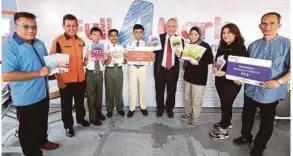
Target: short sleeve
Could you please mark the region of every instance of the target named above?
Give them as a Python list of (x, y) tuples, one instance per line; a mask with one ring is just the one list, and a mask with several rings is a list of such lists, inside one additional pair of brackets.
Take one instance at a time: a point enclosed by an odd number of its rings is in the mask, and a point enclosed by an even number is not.
[(19, 69), (19, 65), (18, 61), (19, 62), (16, 55), (16, 48), (13, 48), (11, 44), (12, 43), (7, 42), (3, 45), (2, 50), (2, 72), (11, 72), (16, 71)]

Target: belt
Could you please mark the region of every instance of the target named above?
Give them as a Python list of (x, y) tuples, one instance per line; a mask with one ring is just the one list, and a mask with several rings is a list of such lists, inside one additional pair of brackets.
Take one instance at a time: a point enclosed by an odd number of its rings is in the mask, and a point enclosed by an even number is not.
[(143, 66), (145, 65), (133, 65), (137, 68), (139, 68)]
[(106, 68), (114, 69), (115, 68), (121, 69), (122, 67), (123, 66), (118, 66), (112, 67), (106, 66)]
[(98, 73), (102, 71), (90, 70), (86, 69), (87, 72), (96, 73)]

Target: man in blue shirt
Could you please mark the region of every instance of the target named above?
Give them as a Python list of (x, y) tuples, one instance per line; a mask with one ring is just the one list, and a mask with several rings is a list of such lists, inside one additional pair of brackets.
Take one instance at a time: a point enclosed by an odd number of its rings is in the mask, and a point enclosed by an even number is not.
[(47, 55), (47, 51), (43, 42), (35, 38), (37, 31), (37, 27), (35, 19), (35, 15), (25, 12), (19, 12), (14, 15), (15, 31), (11, 39), (10, 39), (3, 45), (2, 54), (2, 80), (6, 82), (8, 81), (11, 89), (11, 94), (14, 105), (17, 106), (19, 117), (19, 141), (24, 155), (29, 156), (43, 156), (41, 149), (51, 150), (57, 148), (59, 144), (48, 141), (47, 137), (49, 102), (49, 92), (47, 76), (50, 72), (50, 68), (46, 66), (43, 57)]
[(262, 156), (263, 150), (266, 149), (266, 146), (271, 136), (273, 131), (274, 119), (277, 105), (281, 99), (285, 97), (287, 89), (287, 83), (290, 79), (290, 40), (277, 34), (277, 31), (281, 26), (280, 22), (281, 18), (280, 14), (274, 12), (270, 12), (262, 16), (260, 25), (259, 26), (263, 34), (263, 38), (255, 41), (249, 45), (248, 50), (249, 57), (267, 60), (272, 60), (271, 72), (271, 76), (269, 81), (265, 82), (261, 87), (245, 84), (244, 89), (245, 95), (244, 100), (244, 104), (242, 116), (242, 128), (241, 132), (242, 136), (234, 140), (234, 144), (240, 145), (252, 142), (252, 137), (251, 131), (253, 126), (255, 113), (257, 108), (261, 109), (260, 110), (260, 126), (259, 131), (254, 140), (253, 148), (251, 152), (251, 156)]

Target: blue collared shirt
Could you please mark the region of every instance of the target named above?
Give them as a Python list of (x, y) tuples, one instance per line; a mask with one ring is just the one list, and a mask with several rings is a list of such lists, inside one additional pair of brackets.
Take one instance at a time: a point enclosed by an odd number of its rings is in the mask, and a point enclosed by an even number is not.
[[(26, 42), (15, 33), (14, 33), (11, 39), (4, 43), (2, 50), (2, 72), (16, 72), (14, 71), (23, 72), (32, 72), (39, 71), (45, 64), (43, 57), (47, 55), (47, 51), (43, 42), (37, 39), (36, 38), (32, 44)], [(48, 86), (47, 82), (48, 82), (46, 77), (41, 77), (28, 80), (16, 82), (8, 82), (11, 89), (11, 94), (14, 105), (19, 106), (25, 106), (29, 105), (34, 104), (44, 99), (47, 95)]]
[[(249, 45), (248, 50), (249, 57), (267, 60), (271, 60), (272, 62), (271, 71), (271, 75), (270, 80), (277, 80), (286, 74), (290, 69), (290, 39), (277, 35), (274, 39), (268, 41), (264, 39), (260, 39), (255, 41)], [(264, 89), (264, 88), (247, 84), (244, 85), (244, 89), (245, 95), (260, 103), (267, 104), (271, 103), (284, 98), (286, 94), (287, 88), (287, 83), (286, 83), (277, 88), (271, 89)]]

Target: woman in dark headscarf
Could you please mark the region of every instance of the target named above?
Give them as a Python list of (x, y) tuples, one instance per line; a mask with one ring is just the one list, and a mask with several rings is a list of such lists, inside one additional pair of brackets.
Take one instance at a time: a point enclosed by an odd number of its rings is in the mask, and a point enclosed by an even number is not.
[(205, 42), (201, 39), (201, 32), (199, 27), (192, 27), (190, 30), (190, 44), (196, 44), (205, 48), (206, 48), (205, 52), (199, 60), (200, 61), (184, 61), (184, 70), (185, 68), (184, 77), (185, 82), (184, 84), (185, 90), (185, 94), (184, 98), (185, 102), (185, 113), (186, 114), (181, 117), (182, 120), (189, 120), (189, 127), (195, 127), (199, 125), (200, 121), (200, 117), (203, 100), (203, 97), (207, 81), (208, 71), (208, 65), (213, 63), (213, 57), (212, 50), (209, 44)]

